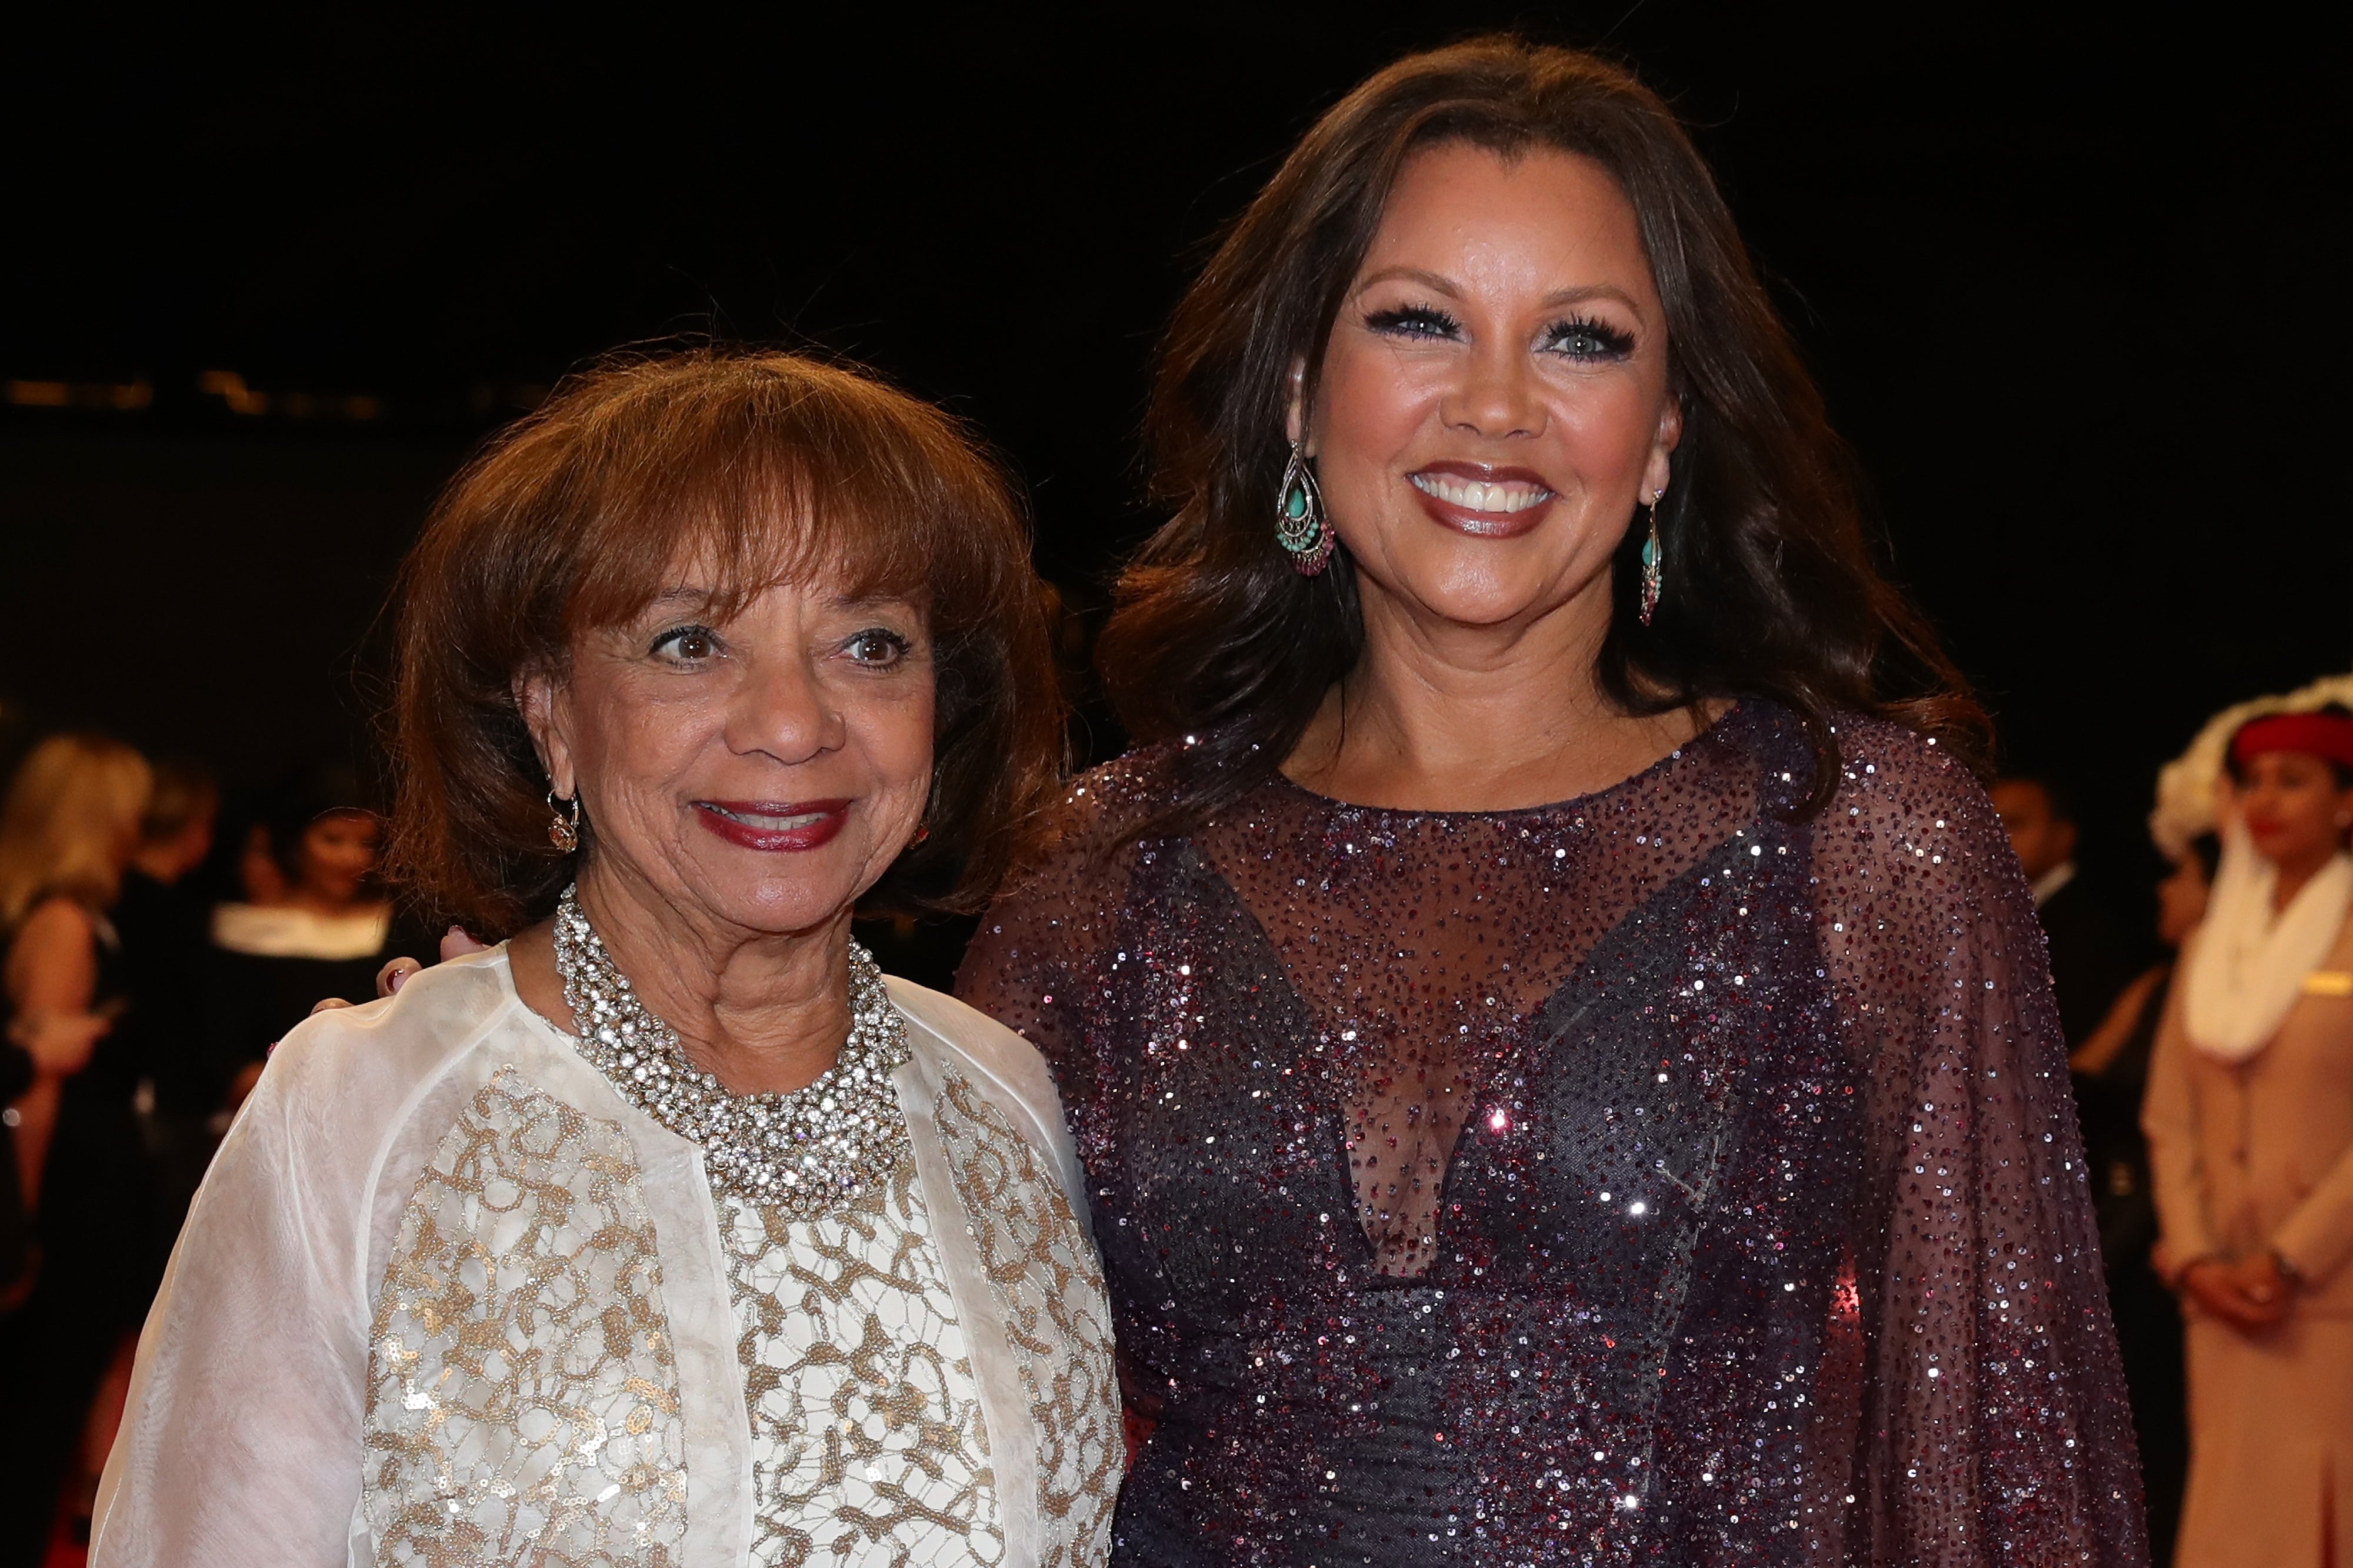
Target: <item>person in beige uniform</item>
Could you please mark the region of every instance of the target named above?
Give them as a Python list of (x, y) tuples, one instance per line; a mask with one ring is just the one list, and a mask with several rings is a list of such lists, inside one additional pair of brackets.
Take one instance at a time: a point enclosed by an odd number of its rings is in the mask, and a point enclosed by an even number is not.
[(2145, 1110), (2161, 1230), (2155, 1261), (2186, 1304), (2191, 1442), (2190, 1472), (2176, 1558), (2178, 1568), (2316, 1568), (2353, 1562), (2353, 859), (2345, 851), (2353, 819), (2353, 713), (2334, 704), (2320, 710), (2267, 714), (2240, 725), (2231, 739), (2222, 822), (2225, 847), (2208, 916), (2186, 945), (2182, 973), (2159, 1031)]

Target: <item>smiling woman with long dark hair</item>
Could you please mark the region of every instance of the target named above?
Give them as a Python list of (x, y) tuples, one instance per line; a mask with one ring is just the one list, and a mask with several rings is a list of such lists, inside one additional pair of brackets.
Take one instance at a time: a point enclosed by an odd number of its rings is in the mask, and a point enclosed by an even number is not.
[(1873, 568), (1852, 471), (1702, 161), (1656, 96), (1593, 57), (1493, 39), (1406, 59), (1366, 82), (1314, 126), (1231, 231), (1176, 313), (1151, 423), (1171, 518), (1125, 574), (1100, 661), (1140, 749), (1072, 786), (1056, 847), (985, 918), (960, 988), (1052, 1059), (1089, 1177), (1133, 1404), (1155, 1424), (1123, 1493), (1114, 1560), (1133, 1563), (2142, 1563), (2134, 1454), (2045, 961), (2026, 886), (1968, 762), (1982, 728), (1928, 630)]

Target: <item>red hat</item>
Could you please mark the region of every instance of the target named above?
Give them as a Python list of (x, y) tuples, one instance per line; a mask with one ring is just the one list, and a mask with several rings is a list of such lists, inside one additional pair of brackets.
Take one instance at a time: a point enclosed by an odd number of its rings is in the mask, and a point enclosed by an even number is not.
[(2353, 716), (2320, 711), (2275, 713), (2249, 721), (2234, 733), (2230, 747), (2233, 766), (2243, 768), (2253, 757), (2266, 752), (2291, 752), (2316, 756), (2353, 770)]

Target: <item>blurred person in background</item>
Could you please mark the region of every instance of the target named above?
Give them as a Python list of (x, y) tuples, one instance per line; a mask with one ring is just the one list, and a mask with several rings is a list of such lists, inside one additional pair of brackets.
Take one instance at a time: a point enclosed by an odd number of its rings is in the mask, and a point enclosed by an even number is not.
[(219, 789), (208, 769), (188, 759), (164, 759), (156, 763), (154, 789), (142, 825), (142, 837), (112, 916), (122, 943), (128, 1010), (120, 1033), (140, 1076), (134, 1098), (158, 1179), (159, 1247), (166, 1248), (203, 1169), (197, 1126), (177, 1124), (158, 1104), (158, 1084), (174, 1082), (202, 1050), (203, 1021), (196, 1002), (204, 994), (211, 905), (195, 874), (212, 851), (220, 805)]
[[(204, 992), (206, 1017), (203, 1050), (157, 1079), (158, 1100), (171, 1116), (196, 1114), (212, 1119), (216, 1138), (257, 1077), (269, 1049), (325, 997), (371, 994), (375, 973), (393, 952), (394, 908), (377, 876), (384, 823), (353, 768), (323, 764), (289, 778), (265, 800), (258, 837), (267, 845), (263, 867), (242, 867), (248, 900), (221, 904), (211, 912), (212, 952)], [(418, 934), (403, 932), (406, 951), (422, 951), (430, 944)]]
[(35, 1249), (23, 1303), (0, 1324), (0, 1363), (11, 1373), (12, 1409), (0, 1440), (0, 1563), (36, 1562), (45, 1547), (61, 1486), (102, 1368), (146, 1306), (138, 1284), (152, 1254), (150, 1181), (131, 1107), (134, 1068), (106, 1029), (128, 1004), (121, 944), (110, 917), (138, 849), (154, 782), (151, 766), (135, 750), (101, 737), (67, 733), (42, 742), (25, 759), (0, 810), (0, 928), (8, 944), (1, 977), (16, 1039), (89, 1039), (86, 1059), (76, 1049), (31, 1050), (31, 1079), (6, 1108), (19, 1194), (31, 1218)]
[[(2179, 1306), (2152, 1261), (2158, 1226), (2147, 1140), (2139, 1124), (2157, 1033), (2174, 984), (2176, 966), (2170, 956), (2127, 984), (2097, 1029), (2070, 1057), (2112, 1310), (2130, 1391), (2142, 1458), (2154, 1563), (2169, 1559), (2189, 1459), (2182, 1325)], [(2203, 917), (2221, 847), (2219, 837), (2207, 831), (2172, 853), (2172, 868), (2158, 885), (2158, 938), (2168, 952), (2177, 951)]]
[(2186, 1304), (2191, 1461), (2175, 1562), (2182, 1568), (2325, 1568), (2345, 1559), (2337, 1538), (2353, 1530), (2353, 710), (2336, 702), (2315, 709), (2265, 713), (2232, 725), (2216, 794), (2222, 849), (2205, 915), (2189, 938), (2156, 1037), (2145, 1111), (2161, 1234), (2155, 1259)]
[(2054, 992), (2063, 1032), (2071, 1050), (2081, 1045), (2106, 1016), (2132, 973), (2125, 947), (2095, 889), (2085, 886), (2075, 857), (2080, 834), (2068, 792), (2050, 775), (2021, 773), (2003, 775), (1993, 786), (1990, 795), (2031, 886), (2038, 920), (2047, 938)]

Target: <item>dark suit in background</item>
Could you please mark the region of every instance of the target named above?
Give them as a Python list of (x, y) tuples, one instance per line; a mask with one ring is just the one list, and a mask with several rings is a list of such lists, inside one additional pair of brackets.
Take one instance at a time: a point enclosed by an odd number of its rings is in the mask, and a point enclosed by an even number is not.
[(2071, 1050), (2081, 1046), (2105, 1019), (2121, 993), (2136, 973), (2128, 950), (2107, 910), (2079, 877), (2072, 877), (2037, 906), (2037, 914), (2047, 938), (2056, 1000), (2063, 1032)]

